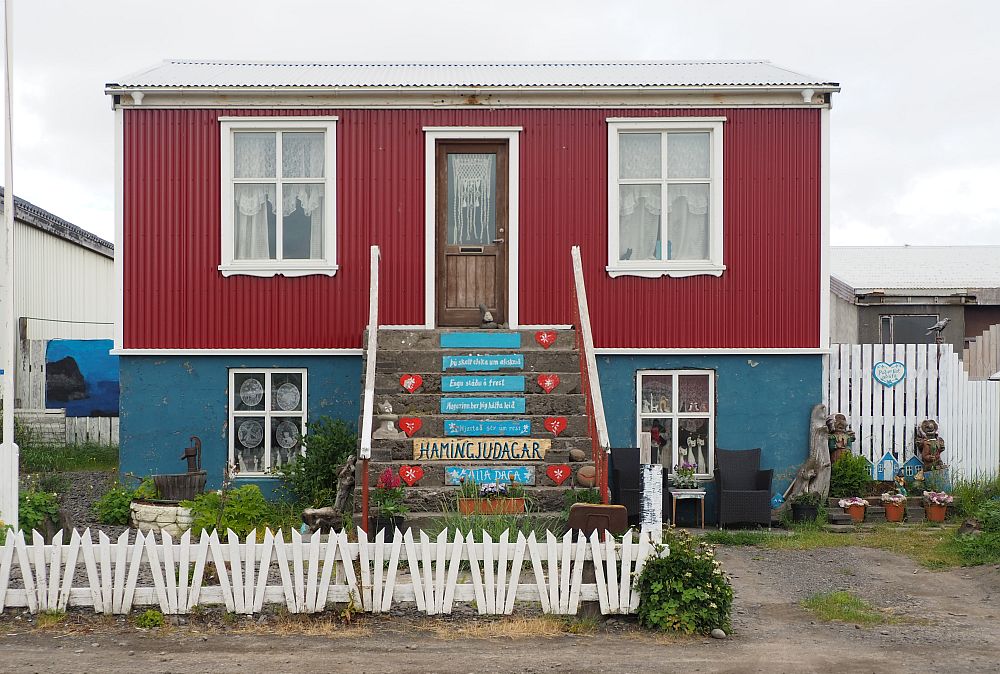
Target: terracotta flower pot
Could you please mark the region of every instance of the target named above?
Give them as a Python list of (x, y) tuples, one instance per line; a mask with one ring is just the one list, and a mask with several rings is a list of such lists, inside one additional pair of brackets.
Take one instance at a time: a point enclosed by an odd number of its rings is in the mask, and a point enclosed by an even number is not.
[(891, 522), (902, 522), (905, 514), (905, 505), (900, 503), (900, 504), (888, 502), (884, 504), (886, 521)]
[(947, 509), (947, 505), (940, 504), (926, 503), (924, 506), (927, 520), (933, 522), (944, 522), (946, 517)]
[(851, 517), (853, 523), (861, 523), (864, 521), (866, 508), (860, 505), (853, 505), (845, 508), (845, 510)]
[(458, 498), (459, 513), (466, 515), (481, 514), (485, 515), (506, 514), (519, 514), (525, 512), (525, 502), (524, 498)]

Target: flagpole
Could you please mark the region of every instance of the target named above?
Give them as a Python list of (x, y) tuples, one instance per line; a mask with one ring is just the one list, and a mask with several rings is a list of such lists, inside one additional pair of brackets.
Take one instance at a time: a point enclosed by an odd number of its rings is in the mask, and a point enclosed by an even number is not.
[(5, 50), (4, 73), (5, 95), (5, 138), (4, 249), (0, 262), (3, 266), (3, 273), (0, 277), (3, 286), (2, 301), (2, 337), (0, 341), (2, 356), (0, 383), (2, 387), (2, 433), (3, 441), (0, 445), (0, 520), (16, 529), (18, 525), (18, 448), (14, 440), (14, 368), (15, 364), (14, 295), (14, 280), (13, 265), (15, 200), (13, 183), (12, 104), (13, 97), (12, 76), (12, 28), (13, 0), (4, 0), (4, 38)]

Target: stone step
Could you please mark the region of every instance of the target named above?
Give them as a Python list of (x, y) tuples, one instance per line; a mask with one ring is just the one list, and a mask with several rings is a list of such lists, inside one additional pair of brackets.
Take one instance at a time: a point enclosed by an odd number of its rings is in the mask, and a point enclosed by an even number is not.
[(444, 349), (449, 353), (456, 353), (464, 349), (473, 349), (484, 353), (495, 351), (499, 353), (547, 351), (571, 351), (575, 349), (575, 330), (556, 330), (556, 340), (547, 350), (535, 340), (536, 330), (503, 331), (499, 330), (461, 330), (444, 328), (432, 330), (378, 330), (378, 347), (381, 355), (381, 350), (434, 351), (442, 350), (440, 336), (444, 333), (460, 333), (464, 335), (475, 335), (520, 334), (520, 346), (516, 348), (499, 348), (487, 345)]
[[(445, 468), (455, 466), (472, 468), (495, 467), (503, 467), (516, 468), (527, 466), (534, 468), (535, 478), (535, 485), (525, 485), (526, 489), (542, 487), (571, 487), (575, 482), (576, 471), (581, 467), (594, 464), (588, 461), (582, 462), (564, 462), (571, 467), (572, 475), (559, 486), (547, 474), (547, 468), (552, 464), (548, 462), (491, 462), (442, 461), (438, 462), (426, 462), (419, 464), (425, 474), (414, 487), (449, 487), (458, 489), (457, 485), (445, 485)], [(370, 484), (374, 485), (378, 477), (386, 467), (391, 467), (397, 475), (400, 468), (413, 462), (398, 461), (394, 462), (372, 460), (369, 465)]]
[[(555, 415), (568, 416), (586, 414), (585, 397), (581, 394), (552, 393), (548, 394), (487, 393), (477, 394), (442, 394), (438, 392), (409, 394), (404, 391), (396, 394), (381, 394), (377, 400), (388, 399), (392, 405), (394, 413), (403, 416), (419, 416), (441, 414), (441, 398), (459, 398), (464, 397), (487, 398), (525, 398), (525, 416), (548, 416)], [(448, 414), (457, 418), (492, 418), (492, 415), (476, 413), (470, 414)]]
[[(421, 420), (421, 429), (412, 437), (444, 437), (444, 424), (446, 420), (470, 421), (487, 419), (491, 421), (509, 420), (514, 421), (528, 420), (531, 425), (531, 436), (555, 438), (544, 426), (544, 422), (550, 416), (544, 415), (499, 415), (451, 414), (446, 415), (436, 414), (415, 415)], [(557, 437), (568, 438), (589, 438), (588, 420), (586, 416), (581, 413), (576, 415), (564, 415), (566, 420), (566, 429)], [(374, 425), (377, 430), (378, 426), (377, 420)]]
[[(376, 375), (376, 395), (399, 394), (413, 395), (405, 391), (400, 384), (400, 377), (405, 374), (419, 374), (423, 381), (418, 393), (429, 394), (438, 393), (449, 397), (466, 395), (479, 397), (488, 393), (499, 395), (546, 394), (537, 381), (539, 374), (532, 373), (524, 375), (518, 372), (488, 373), (470, 375), (434, 372), (418, 372), (410, 370), (403, 372), (383, 372)], [(524, 392), (510, 391), (478, 392), (470, 390), (454, 391), (441, 391), (442, 376), (473, 376), (479, 378), (506, 376), (524, 376)], [(553, 393), (571, 394), (582, 393), (579, 371), (570, 373), (558, 373), (559, 381)]]
[[(878, 506), (871, 506), (866, 509), (864, 521), (869, 523), (886, 522), (885, 513), (885, 508)], [(907, 507), (904, 520), (908, 522), (921, 522), (925, 520), (925, 510), (921, 507)], [(828, 511), (828, 518), (831, 523), (851, 523), (851, 516), (837, 507)]]
[[(413, 438), (403, 440), (373, 440), (372, 460), (406, 462), (416, 462), (413, 457)], [(551, 439), (550, 449), (546, 452), (544, 463), (569, 463), (569, 452), (573, 449), (580, 449), (589, 457), (592, 452), (592, 442), (590, 438), (584, 437), (565, 438), (561, 437)], [(453, 463), (462, 463), (457, 458)], [(420, 461), (423, 466), (429, 462)], [(499, 460), (498, 464), (504, 463)]]
[[(427, 350), (417, 351), (398, 349), (384, 349), (380, 348), (377, 355), (376, 368), (377, 373), (390, 373), (398, 376), (404, 373), (442, 372), (442, 356), (447, 355), (458, 355), (471, 356), (492, 354), (493, 350), (486, 349), (472, 350)], [(504, 369), (487, 371), (492, 374), (543, 373), (580, 373), (580, 367), (578, 352), (562, 350), (534, 351), (524, 352), (524, 367), (520, 369)], [(448, 374), (478, 373), (478, 370), (449, 369)]]

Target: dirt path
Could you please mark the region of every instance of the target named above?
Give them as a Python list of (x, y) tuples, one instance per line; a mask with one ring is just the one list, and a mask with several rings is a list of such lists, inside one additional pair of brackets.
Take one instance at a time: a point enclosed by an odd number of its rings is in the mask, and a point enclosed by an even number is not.
[[(615, 619), (601, 626), (596, 634), (529, 638), (455, 639), (440, 636), (470, 624), (470, 620), (434, 620), (408, 615), (366, 619), (357, 627), (304, 631), (271, 624), (244, 624), (231, 628), (192, 623), (160, 633), (140, 633), (120, 621), (73, 614), (68, 629), (39, 630), (11, 616), (0, 619), (0, 672), (241, 672), (478, 672), (756, 672), (996, 672), (1000, 666), (1000, 571), (995, 567), (939, 572), (920, 570), (912, 561), (881, 551), (855, 548), (801, 552), (732, 548), (720, 550), (719, 558), (735, 577), (734, 636), (726, 640), (656, 636), (637, 630), (631, 620)], [(870, 628), (815, 621), (797, 602), (818, 590), (847, 589), (909, 622)], [(476, 619), (473, 626), (489, 626), (491, 619)]]

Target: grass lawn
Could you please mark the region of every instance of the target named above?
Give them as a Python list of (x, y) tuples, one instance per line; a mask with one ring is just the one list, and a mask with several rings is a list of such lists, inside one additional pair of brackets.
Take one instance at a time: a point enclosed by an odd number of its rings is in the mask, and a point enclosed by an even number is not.
[(928, 569), (943, 569), (961, 566), (970, 561), (963, 558), (954, 530), (928, 526), (920, 526), (904, 529), (889, 524), (877, 525), (872, 529), (846, 533), (834, 533), (814, 525), (792, 527), (790, 534), (759, 531), (725, 531), (709, 532), (700, 538), (705, 542), (722, 545), (751, 546), (773, 549), (807, 550), (816, 548), (865, 547), (885, 550), (910, 557)]
[(93, 444), (77, 445), (45, 445), (32, 443), (20, 448), (20, 470), (24, 473), (36, 473), (74, 471), (117, 470), (119, 463), (119, 450), (117, 446), (105, 446)]
[(877, 608), (860, 598), (846, 591), (831, 592), (813, 595), (801, 602), (802, 606), (810, 611), (823, 621), (836, 621), (865, 626), (871, 626), (898, 622), (898, 618)]

